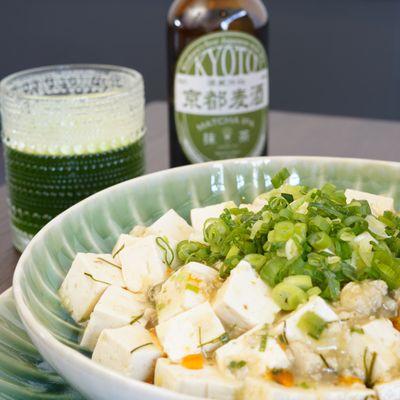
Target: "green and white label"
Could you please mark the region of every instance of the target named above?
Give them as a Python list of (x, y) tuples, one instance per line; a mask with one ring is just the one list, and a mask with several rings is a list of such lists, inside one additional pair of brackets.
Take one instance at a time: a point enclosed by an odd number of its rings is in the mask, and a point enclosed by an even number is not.
[(178, 61), (175, 78), (175, 119), (179, 142), (187, 158), (192, 162), (261, 155), (265, 145), (267, 126), (267, 113), (269, 102), (269, 84), (267, 55), (261, 42), (255, 37), (245, 33), (228, 31), (208, 34), (192, 42), (183, 52)]

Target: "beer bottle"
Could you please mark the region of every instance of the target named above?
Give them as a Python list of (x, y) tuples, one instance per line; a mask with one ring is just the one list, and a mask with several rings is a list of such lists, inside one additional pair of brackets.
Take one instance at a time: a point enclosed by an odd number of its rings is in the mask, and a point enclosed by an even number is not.
[(269, 92), (269, 74), (267, 46), (268, 36), (268, 13), (261, 0), (175, 0), (171, 6), (168, 17), (169, 110), (170, 114), (170, 147), (171, 165), (175, 166), (212, 160), (263, 155), (267, 153), (267, 143)]

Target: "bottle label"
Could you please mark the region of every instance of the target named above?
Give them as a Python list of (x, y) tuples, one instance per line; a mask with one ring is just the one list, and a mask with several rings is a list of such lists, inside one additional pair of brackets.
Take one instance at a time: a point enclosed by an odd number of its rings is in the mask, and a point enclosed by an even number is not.
[(191, 43), (182, 53), (177, 64), (175, 78), (175, 120), (179, 142), (187, 158), (193, 163), (211, 160), (261, 155), (265, 146), (267, 127), (267, 113), (269, 102), (269, 84), (267, 55), (261, 42), (250, 34), (231, 31), (224, 31), (205, 35)]

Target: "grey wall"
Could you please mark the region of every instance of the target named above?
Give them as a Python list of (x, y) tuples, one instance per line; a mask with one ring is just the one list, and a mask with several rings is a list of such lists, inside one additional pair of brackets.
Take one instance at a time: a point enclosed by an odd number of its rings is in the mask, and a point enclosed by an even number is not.
[[(400, 119), (400, 0), (265, 0), (271, 15), (270, 54), (271, 63), (272, 105), (275, 109), (393, 119)], [(171, 0), (0, 0), (0, 78), (17, 70), (43, 65), (59, 63), (86, 62), (118, 64), (136, 68), (145, 75), (148, 100), (162, 99), (166, 96), (165, 73), (165, 16)]]
[[(312, 112), (383, 118), (400, 119), (400, 0), (265, 0), (271, 15), (271, 35), (270, 46), (271, 54), (272, 104), (274, 108)], [(0, 0), (0, 78), (16, 70), (48, 64), (76, 62), (94, 62), (127, 65), (138, 69), (145, 74), (148, 100), (165, 98), (165, 16), (171, 0)]]

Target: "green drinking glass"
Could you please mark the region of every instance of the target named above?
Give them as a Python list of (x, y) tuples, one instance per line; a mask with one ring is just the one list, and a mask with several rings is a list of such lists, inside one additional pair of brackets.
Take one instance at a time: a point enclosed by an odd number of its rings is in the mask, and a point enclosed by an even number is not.
[(5, 156), (13, 241), (16, 248), (22, 251), (37, 232), (54, 217), (77, 202), (100, 190), (144, 173), (144, 136), (145, 132), (144, 113), (144, 87), (142, 75), (128, 68), (102, 65), (82, 65), (78, 64), (43, 67), (20, 72), (7, 77), (0, 82), (0, 107), (3, 145)]

